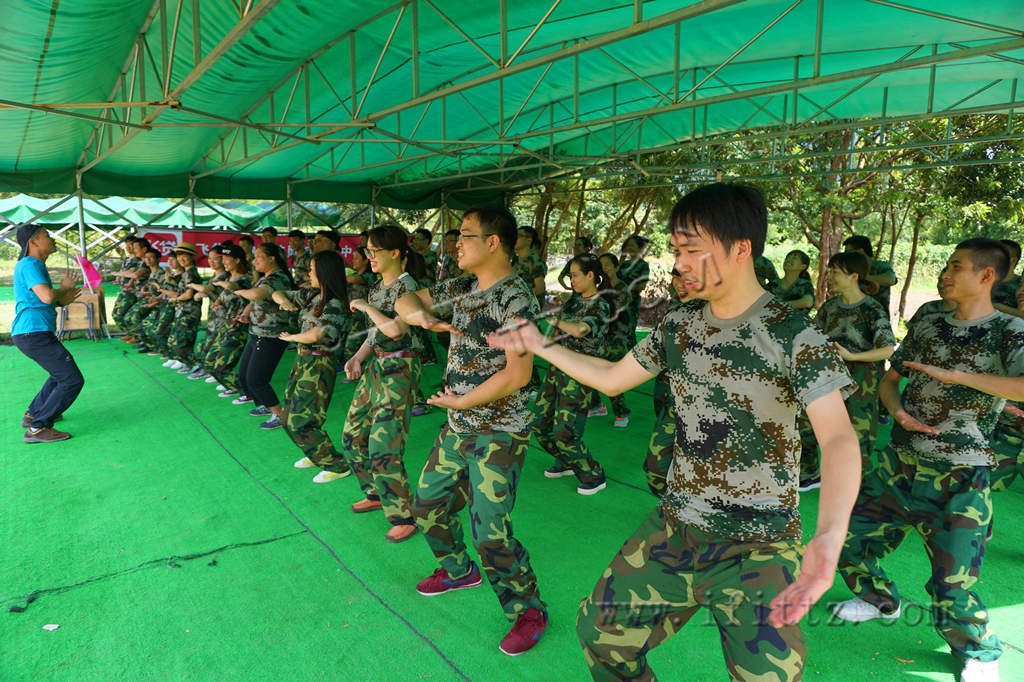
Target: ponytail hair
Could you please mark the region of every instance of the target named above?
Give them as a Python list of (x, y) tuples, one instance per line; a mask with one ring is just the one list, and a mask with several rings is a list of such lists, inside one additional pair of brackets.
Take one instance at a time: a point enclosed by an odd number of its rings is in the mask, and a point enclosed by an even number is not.
[(403, 264), (403, 270), (408, 274), (421, 286), (425, 285), (426, 273), (426, 265), (424, 257), (416, 251), (410, 249), (404, 257)]
[(801, 250), (793, 250), (787, 254), (787, 258), (791, 255), (797, 255), (805, 267), (799, 274), (799, 279), (811, 280), (808, 270), (811, 262), (808, 254)]
[(584, 274), (593, 273), (598, 292), (609, 304), (613, 304), (614, 291), (611, 286), (608, 275), (605, 272), (598, 257), (590, 253), (586, 253), (573, 257), (569, 262), (569, 266), (576, 264)]
[(879, 285), (868, 280), (870, 269), (867, 257), (857, 251), (835, 253), (829, 260), (828, 265), (829, 269), (835, 267), (849, 275), (856, 274), (858, 278), (858, 284), (862, 292), (868, 295), (873, 295), (879, 291)]
[(289, 282), (289, 288), (294, 290), (295, 286), (294, 281), (289, 271), (283, 251), (280, 246), (273, 242), (263, 242), (256, 248), (262, 251), (265, 255), (273, 259), (280, 270), (282, 270), (287, 277)]
[(313, 255), (311, 266), (315, 271), (320, 288), (320, 299), (314, 310), (314, 316), (319, 317), (323, 312), (328, 302), (333, 299), (339, 300), (346, 315), (349, 313), (349, 301), (347, 290), (346, 265), (340, 254), (334, 251), (327, 250), (320, 251)]

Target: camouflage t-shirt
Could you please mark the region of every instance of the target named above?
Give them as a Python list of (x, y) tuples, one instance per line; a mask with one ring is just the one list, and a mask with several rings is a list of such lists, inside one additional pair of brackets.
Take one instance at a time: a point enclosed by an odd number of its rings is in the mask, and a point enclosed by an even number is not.
[[(887, 263), (876, 260), (873, 260), (869, 271), (870, 276), (882, 275), (883, 274), (892, 276), (895, 281), (895, 273), (892, 267)], [(887, 286), (880, 286), (878, 292), (872, 295), (881, 305), (888, 315), (890, 308), (890, 290), (893, 285)]]
[(609, 323), (612, 313), (611, 305), (598, 294), (587, 298), (580, 296), (572, 296), (563, 306), (559, 319), (570, 322), (584, 322), (591, 330), (582, 337), (575, 337), (557, 329), (552, 331), (552, 338), (565, 347), (580, 353), (597, 357), (605, 357), (609, 340)]
[(608, 338), (611, 345), (628, 348), (635, 344), (634, 330), (635, 322), (632, 318), (630, 308), (631, 295), (624, 282), (620, 280), (614, 287), (614, 293), (609, 295), (611, 312), (611, 316), (608, 326)]
[(778, 275), (775, 267), (771, 260), (763, 255), (758, 257), (754, 261), (754, 268), (759, 284), (767, 290), (771, 291), (777, 286), (780, 279)]
[(347, 282), (347, 292), (350, 300), (362, 298), (367, 298), (370, 290), (379, 280), (379, 276), (368, 269), (365, 273), (355, 273), (356, 282)]
[[(134, 272), (146, 267), (144, 260), (134, 256), (130, 256), (124, 259), (121, 270), (128, 272)], [(127, 278), (120, 278), (123, 282), (123, 289), (128, 292), (134, 292), (138, 287), (141, 282)]]
[(531, 291), (533, 291), (535, 279), (539, 277), (543, 280), (547, 273), (546, 265), (540, 255), (534, 252), (530, 252), (525, 258), (517, 258), (512, 266), (513, 272), (521, 277), (526, 283)]
[[(386, 287), (381, 280), (376, 283), (369, 294), (368, 303), (376, 308), (385, 316), (391, 318), (395, 318), (394, 307), (395, 302), (404, 295), (417, 291), (421, 288), (413, 277), (407, 273), (402, 273), (396, 280)], [(423, 352), (423, 346), (418, 335), (408, 330), (399, 339), (392, 339), (372, 325), (367, 332), (367, 344), (385, 353), (406, 351), (413, 352)]]
[(425, 264), (427, 283), (433, 283), (437, 281), (439, 259), (435, 251), (429, 250), (424, 254), (422, 254)]
[(633, 348), (634, 358), (654, 376), (667, 370), (676, 410), (676, 437), (667, 490), (661, 503), (667, 519), (742, 541), (770, 542), (782, 539), (800, 541), (801, 535), (798, 495), (800, 444), (796, 417), (810, 402), (853, 383), (845, 365), (823, 334), (798, 312), (766, 293), (739, 317), (718, 319), (705, 301), (685, 302), (670, 309), (659, 326)]
[(1021, 277), (1018, 275), (1013, 275), (1010, 279), (999, 283), (992, 289), (991, 296), (992, 303), (999, 303), (1008, 307), (1014, 308), (1018, 307), (1016, 295), (1021, 283)]
[[(452, 334), (446, 373), (446, 385), (457, 394), (464, 395), (506, 367), (506, 355), (504, 351), (490, 347), (487, 342), (487, 335), (519, 317), (531, 319), (539, 313), (539, 306), (533, 292), (518, 275), (511, 274), (482, 291), (478, 290), (476, 277), (468, 277), (446, 280), (430, 288), (429, 292), (436, 312), (446, 318), (450, 315), (452, 324), (463, 335)], [(500, 399), (465, 410), (448, 410), (448, 425), (457, 433), (524, 432), (528, 430), (532, 417), (528, 404), (526, 386)]]
[(914, 326), (890, 360), (893, 370), (909, 379), (903, 394), (903, 407), (911, 416), (941, 432), (937, 435), (906, 431), (898, 423), (893, 426), (892, 441), (896, 449), (921, 458), (965, 466), (991, 466), (996, 462), (989, 442), (995, 423), (1005, 403), (1004, 399), (959, 384), (943, 383), (922, 372), (905, 367), (903, 362), (914, 361), (947, 369), (990, 375), (1016, 377), (1024, 374), (1024, 320), (996, 311), (980, 319), (963, 321), (950, 316), (934, 318)]
[[(295, 327), (295, 314), (281, 309), (278, 304), (269, 297), (262, 301), (253, 301), (249, 316), (250, 320), (250, 333), (257, 336), (277, 338), (281, 333), (289, 331)], [(272, 291), (287, 291), (293, 288), (287, 274), (283, 269), (278, 269), (266, 275), (262, 275), (252, 288), (266, 288)]]
[[(789, 287), (784, 287), (780, 279), (772, 293), (780, 300), (786, 303), (797, 301), (807, 296), (814, 297), (815, 293), (814, 286), (810, 280), (798, 277)], [(814, 306), (796, 311), (805, 316), (809, 316)]]
[(625, 260), (621, 261), (618, 271), (618, 276), (620, 280), (624, 282), (635, 298), (639, 298), (640, 294), (645, 287), (650, 275), (650, 268), (648, 262), (642, 259), (636, 260)]
[[(195, 266), (191, 266), (177, 280), (175, 289), (181, 294), (191, 290), (188, 284), (202, 284), (203, 280)], [(180, 314), (186, 314), (199, 315), (201, 311), (202, 301), (194, 297), (190, 300), (182, 301), (175, 304)]]
[(926, 302), (917, 309), (912, 317), (905, 323), (909, 334), (913, 327), (920, 323), (951, 314), (954, 310), (944, 308), (943, 301), (941, 299)]
[(292, 275), (297, 287), (306, 287), (310, 286), (310, 277), (311, 261), (312, 255), (305, 249), (294, 256), (292, 263)]
[[(222, 307), (213, 305), (218, 297), (218, 292), (224, 291), (220, 288), (216, 286), (209, 295), (210, 304), (208, 310), (207, 320), (209, 329), (214, 329), (224, 321), (225, 317), (224, 311)], [(230, 273), (223, 271), (214, 275), (208, 282), (208, 284), (229, 279)]]
[(300, 329), (300, 333), (308, 331), (316, 326), (325, 331), (319, 342), (312, 344), (299, 343), (300, 347), (316, 350), (332, 351), (337, 349), (340, 344), (344, 343), (350, 325), (351, 317), (346, 306), (338, 299), (332, 299), (327, 303), (319, 316), (314, 314), (321, 297), (319, 290), (307, 288), (287, 292), (288, 298), (301, 307), (298, 314)]
[(814, 321), (822, 330), (830, 341), (838, 342), (853, 353), (861, 353), (896, 344), (888, 315), (877, 301), (867, 295), (855, 304), (845, 304), (839, 295), (824, 302)]
[[(221, 292), (217, 299), (218, 304), (223, 307), (223, 313), (226, 319), (232, 319), (240, 315), (248, 303), (248, 301), (229, 289), (221, 289)], [(247, 289), (252, 288), (252, 281), (249, 274), (245, 274), (230, 280), (235, 285), (237, 289)]]

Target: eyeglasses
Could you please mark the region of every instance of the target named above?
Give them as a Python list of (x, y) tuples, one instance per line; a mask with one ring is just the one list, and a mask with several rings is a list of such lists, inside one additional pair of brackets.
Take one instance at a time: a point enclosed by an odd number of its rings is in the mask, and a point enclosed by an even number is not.
[(456, 239), (457, 242), (461, 242), (467, 239), (478, 238), (483, 239), (490, 236), (492, 236), (496, 233), (467, 234), (460, 232)]
[(365, 249), (368, 255), (372, 257), (381, 252), (388, 251), (388, 249), (377, 249), (371, 248), (367, 246)]

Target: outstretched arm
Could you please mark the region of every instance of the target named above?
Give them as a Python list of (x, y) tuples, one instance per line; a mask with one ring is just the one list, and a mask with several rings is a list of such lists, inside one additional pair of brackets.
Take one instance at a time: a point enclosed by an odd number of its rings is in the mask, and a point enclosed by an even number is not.
[(582, 383), (597, 389), (609, 396), (618, 395), (647, 381), (655, 376), (642, 367), (630, 352), (616, 363), (572, 351), (552, 342), (541, 334), (534, 324), (518, 317), (514, 328), (499, 330), (489, 335), (488, 342), (491, 346), (513, 352), (532, 353), (546, 360)]
[(1024, 377), (1011, 377), (967, 372), (959, 370), (947, 370), (936, 366), (908, 361), (903, 363), (906, 367), (923, 372), (944, 383), (960, 384), (991, 395), (1009, 400), (1017, 401), (1024, 400)]

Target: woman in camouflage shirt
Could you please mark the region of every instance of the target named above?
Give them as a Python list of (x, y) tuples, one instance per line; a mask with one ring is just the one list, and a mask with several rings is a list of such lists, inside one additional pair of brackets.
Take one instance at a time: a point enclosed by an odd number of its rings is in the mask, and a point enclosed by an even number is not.
[[(594, 494), (605, 488), (605, 477), (602, 467), (593, 457), (582, 439), (587, 419), (587, 409), (596, 396), (593, 389), (580, 383), (553, 365), (548, 371), (535, 407), (536, 416), (532, 429), (542, 447), (556, 459), (556, 464), (544, 471), (545, 477), (552, 478), (575, 475), (579, 481), (577, 492), (583, 495)], [(570, 259), (570, 282), (576, 295), (570, 298), (552, 324), (555, 336), (566, 347), (588, 355), (603, 356), (611, 313), (610, 305), (599, 292), (609, 290), (607, 278), (597, 257), (590, 253)]]
[(324, 427), (335, 385), (337, 370), (335, 352), (344, 343), (350, 322), (344, 260), (335, 251), (320, 251), (312, 257), (308, 273), (310, 286), (291, 291), (274, 291), (272, 299), (285, 311), (299, 311), (300, 332), (296, 334), (284, 332), (279, 335), (280, 340), (299, 345), (285, 394), (285, 429), (291, 439), (305, 455), (293, 464), (297, 468), (319, 467), (323, 470), (312, 480), (316, 483), (326, 483), (348, 475), (351, 471), (344, 458), (335, 448)]

